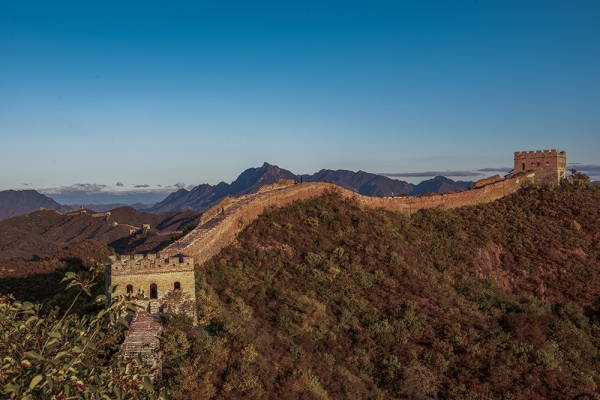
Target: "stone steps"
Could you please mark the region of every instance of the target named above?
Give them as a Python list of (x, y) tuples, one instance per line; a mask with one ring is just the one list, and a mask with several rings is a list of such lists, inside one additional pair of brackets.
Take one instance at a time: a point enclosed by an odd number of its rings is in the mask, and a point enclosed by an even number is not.
[(218, 214), (205, 223), (198, 227), (188, 235), (190, 236), (172, 244), (164, 250), (170, 253), (175, 253), (180, 252), (188, 246), (190, 240), (196, 241), (201, 239), (206, 236), (220, 225), (225, 219), (250, 202), (259, 197), (270, 192), (263, 192), (250, 195), (234, 203), (228, 207), (226, 207), (223, 213)]
[(155, 379), (160, 375), (160, 359), (159, 357), (160, 343), (159, 337), (162, 330), (162, 326), (159, 321), (160, 314), (157, 313), (153, 314), (143, 310), (139, 310), (130, 325), (127, 335), (121, 347), (121, 353), (125, 359), (133, 359), (136, 355), (140, 354), (145, 368), (150, 370), (152, 378)]

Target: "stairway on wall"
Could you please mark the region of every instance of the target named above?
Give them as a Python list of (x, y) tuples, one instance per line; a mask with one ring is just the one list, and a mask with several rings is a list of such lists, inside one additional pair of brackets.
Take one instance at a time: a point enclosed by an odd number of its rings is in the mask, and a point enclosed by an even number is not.
[(155, 380), (160, 377), (161, 368), (160, 367), (161, 362), (159, 353), (160, 345), (159, 337), (163, 327), (159, 321), (160, 313), (150, 313), (145, 310), (139, 310), (131, 323), (126, 337), (121, 346), (121, 353), (125, 359), (133, 359), (137, 354), (141, 354), (141, 356), (144, 367), (150, 370), (152, 379)]
[[(203, 224), (199, 226), (192, 232), (187, 235), (193, 235), (193, 242), (200, 240), (208, 235), (212, 231), (217, 228), (227, 217), (233, 214), (238, 210), (258, 197), (268, 194), (270, 192), (262, 192), (245, 196), (245, 197), (234, 203), (224, 208), (223, 212), (218, 214)], [(172, 254), (183, 253), (185, 248), (189, 246), (189, 240), (180, 240), (167, 247), (164, 251)], [(277, 191), (281, 189), (273, 189)]]

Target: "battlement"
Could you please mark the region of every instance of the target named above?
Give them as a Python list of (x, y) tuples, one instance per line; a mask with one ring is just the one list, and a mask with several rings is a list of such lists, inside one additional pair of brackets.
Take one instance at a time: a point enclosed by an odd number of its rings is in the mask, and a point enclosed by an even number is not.
[(566, 178), (566, 151), (550, 150), (543, 150), (516, 152), (514, 154), (514, 172), (534, 173), (534, 182), (537, 184), (560, 184), (561, 180)]
[(149, 254), (145, 256), (141, 254), (132, 255), (110, 256), (112, 262), (111, 269), (111, 275), (117, 275), (139, 273), (144, 273), (167, 272), (193, 270), (194, 266), (194, 261), (192, 257), (187, 257), (180, 254), (172, 256), (165, 254), (157, 253), (159, 254)]
[(566, 151), (559, 151), (555, 149), (550, 150), (543, 150), (529, 151), (515, 152), (514, 155), (515, 160), (518, 159), (535, 159), (549, 157), (562, 157), (566, 158)]

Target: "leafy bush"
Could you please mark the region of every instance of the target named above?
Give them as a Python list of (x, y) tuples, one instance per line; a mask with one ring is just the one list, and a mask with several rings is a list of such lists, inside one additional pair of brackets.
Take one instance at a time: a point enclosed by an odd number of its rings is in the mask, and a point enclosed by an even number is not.
[[(126, 363), (113, 356), (118, 348), (123, 329), (116, 327), (117, 323), (128, 326), (124, 316), (135, 312), (135, 307), (127, 298), (115, 296), (109, 305), (95, 313), (79, 317), (71, 312), (81, 294), (91, 295), (91, 289), (97, 276), (103, 273), (103, 268), (94, 266), (87, 275), (70, 272), (66, 274), (67, 289), (76, 288), (77, 293), (68, 309), (63, 314), (58, 307), (46, 314), (41, 304), (17, 301), (10, 295), (0, 295), (0, 355), (2, 362), (0, 369), (0, 392), (7, 398), (37, 399), (42, 398), (60, 398), (65, 399), (86, 398), (93, 399), (108, 398), (127, 399), (131, 398), (150, 399), (157, 398), (147, 372), (141, 368), (141, 361), (137, 358), (137, 365)], [(105, 303), (105, 295), (100, 295), (95, 300), (101, 304)], [(164, 390), (160, 397), (165, 398)], [(109, 290), (114, 293), (114, 286)]]

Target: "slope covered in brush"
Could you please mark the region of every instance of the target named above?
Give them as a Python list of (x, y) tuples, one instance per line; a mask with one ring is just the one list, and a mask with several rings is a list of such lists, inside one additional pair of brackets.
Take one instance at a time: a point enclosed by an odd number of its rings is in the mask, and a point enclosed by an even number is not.
[(600, 327), (598, 298), (600, 291), (600, 190), (565, 186), (528, 189), (489, 204), (452, 210), (431, 210), (411, 217), (382, 210), (366, 211), (334, 194), (270, 211), (251, 224), (239, 237), (238, 244), (229, 247), (204, 266), (204, 272), (197, 274), (197, 293), (200, 323), (211, 333), (185, 326), (179, 317), (169, 317), (163, 339), (165, 383), (175, 398), (363, 398), (528, 398), (570, 398), (596, 392), (600, 383)]

